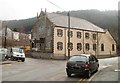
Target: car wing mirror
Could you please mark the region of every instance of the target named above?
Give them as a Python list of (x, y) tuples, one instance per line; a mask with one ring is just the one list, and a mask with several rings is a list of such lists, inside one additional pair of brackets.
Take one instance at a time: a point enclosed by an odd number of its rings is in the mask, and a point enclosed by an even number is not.
[(97, 59), (96, 62), (99, 62)]

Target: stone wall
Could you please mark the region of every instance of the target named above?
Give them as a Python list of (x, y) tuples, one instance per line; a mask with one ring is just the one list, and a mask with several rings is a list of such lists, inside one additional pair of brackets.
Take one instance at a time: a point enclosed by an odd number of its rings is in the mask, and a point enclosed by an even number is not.
[(41, 59), (39, 58), (46, 59), (61, 59), (59, 60), (65, 59), (65, 56), (63, 55), (58, 55), (51, 53), (47, 53), (36, 51), (30, 51), (25, 53), (27, 54), (25, 55), (28, 55), (33, 58), (36, 58)]

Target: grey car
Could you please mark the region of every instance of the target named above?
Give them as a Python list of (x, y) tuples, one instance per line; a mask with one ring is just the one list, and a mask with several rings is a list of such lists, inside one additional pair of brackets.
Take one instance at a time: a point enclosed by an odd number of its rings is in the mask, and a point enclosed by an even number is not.
[(88, 78), (90, 78), (93, 72), (94, 72), (98, 71), (99, 65), (98, 59), (93, 55), (89, 54), (82, 54), (78, 55), (73, 55), (68, 61), (66, 65), (66, 72), (68, 77), (71, 77), (73, 73), (74, 74), (79, 74), (84, 75)]

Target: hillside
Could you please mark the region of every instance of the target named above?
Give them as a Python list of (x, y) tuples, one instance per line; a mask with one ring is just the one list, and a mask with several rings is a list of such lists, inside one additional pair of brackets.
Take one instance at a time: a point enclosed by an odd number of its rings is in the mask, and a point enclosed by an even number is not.
[[(108, 29), (111, 33), (114, 38), (117, 39), (117, 35), (118, 21), (118, 16), (117, 18), (118, 14), (117, 11), (106, 11), (90, 10), (80, 10), (76, 11), (70, 11), (70, 15), (75, 17), (82, 18), (89, 21), (98, 26), (105, 29)], [(7, 21), (7, 26), (11, 28), (13, 30), (15, 28), (17, 28), (19, 32), (20, 30), (21, 32), (21, 30), (26, 32), (30, 32), (30, 31), (34, 24), (36, 20), (36, 17), (34, 17), (32, 18), (20, 20), (15, 20)], [(67, 15), (67, 11), (63, 11), (65, 12), (53, 12), (56, 13), (66, 15)]]

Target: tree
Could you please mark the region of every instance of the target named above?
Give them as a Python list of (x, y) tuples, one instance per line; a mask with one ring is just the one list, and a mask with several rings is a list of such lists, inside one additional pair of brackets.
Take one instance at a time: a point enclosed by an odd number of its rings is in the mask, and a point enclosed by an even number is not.
[(18, 32), (18, 29), (16, 28), (14, 28), (13, 31)]

